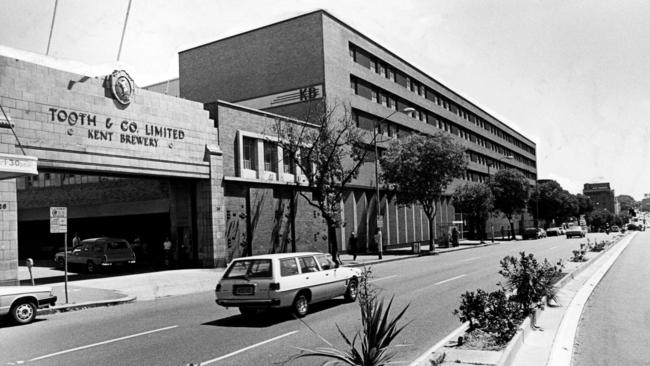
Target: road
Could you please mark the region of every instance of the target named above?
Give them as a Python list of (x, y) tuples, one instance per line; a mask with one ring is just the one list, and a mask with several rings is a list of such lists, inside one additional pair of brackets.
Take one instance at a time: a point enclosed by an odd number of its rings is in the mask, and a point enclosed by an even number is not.
[[(201, 362), (205, 365), (278, 365), (298, 352), (296, 347), (311, 348), (326, 346), (321, 337), (338, 347), (344, 345), (336, 329), (337, 324), (348, 335), (360, 328), (359, 309), (357, 303), (344, 303), (342, 299), (335, 299), (312, 308), (310, 314), (301, 321), (283, 312), (274, 312), (253, 321), (242, 318), (236, 309), (226, 309), (216, 306), (212, 292), (183, 296), (43, 316), (34, 323), (22, 327), (0, 325), (0, 365), (32, 364), (37, 365), (109, 365), (121, 364), (166, 365), (182, 365)], [(385, 298), (395, 297), (395, 311), (410, 303), (405, 319), (409, 324), (396, 343), (408, 345), (399, 349), (397, 360), (410, 362), (461, 324), (452, 312), (458, 305), (460, 295), (468, 290), (493, 289), (501, 278), (498, 272), (500, 258), (523, 251), (554, 261), (561, 258), (567, 259), (583, 240), (554, 237), (532, 241), (520, 241), (462, 251), (379, 264), (372, 267), (374, 284)], [(290, 365), (314, 365), (314, 359), (293, 361)], [(589, 234), (590, 237), (602, 238), (605, 234)]]
[(648, 365), (650, 358), (650, 349), (648, 339), (650, 332), (650, 294), (648, 287), (650, 276), (650, 248), (648, 244), (650, 232), (643, 232), (635, 237), (595, 289), (587, 302), (580, 321), (574, 349), (573, 366), (622, 365)]

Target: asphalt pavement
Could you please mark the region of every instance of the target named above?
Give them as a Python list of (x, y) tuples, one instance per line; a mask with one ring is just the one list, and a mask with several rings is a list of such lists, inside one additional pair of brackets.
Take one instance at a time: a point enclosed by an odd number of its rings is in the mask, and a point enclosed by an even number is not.
[[(303, 321), (279, 315), (254, 323), (244, 322), (235, 309), (223, 309), (215, 305), (212, 291), (221, 273), (213, 269), (192, 269), (121, 275), (104, 278), (88, 278), (69, 282), (69, 295), (91, 294), (90, 289), (108, 294), (135, 297), (137, 301), (118, 307), (90, 309), (79, 312), (40, 316), (35, 323), (22, 327), (0, 328), (0, 338), (5, 339), (0, 364), (15, 364), (32, 360), (41, 364), (85, 364), (90, 356), (96, 365), (120, 363), (181, 365), (191, 362), (216, 363), (220, 365), (270, 364), (287, 359), (299, 347), (314, 348), (324, 346), (321, 337), (342, 346), (335, 323), (350, 335), (358, 325), (358, 306), (333, 300), (318, 306)], [(480, 288), (489, 290), (498, 280), (498, 261), (505, 255), (513, 255), (522, 250), (552, 261), (570, 256), (571, 250), (577, 249), (581, 239), (548, 238), (543, 240), (507, 242), (493, 245), (463, 245), (457, 248), (440, 249), (438, 256), (397, 255), (385, 254), (379, 266), (377, 256), (360, 256), (353, 262), (350, 256), (342, 255), (343, 264), (357, 266), (372, 265), (375, 285), (386, 295), (395, 295), (397, 309), (410, 303), (407, 320), (411, 322), (397, 342), (408, 345), (399, 349), (399, 360), (413, 360), (461, 324), (451, 313), (458, 305), (459, 295), (465, 291)], [(91, 298), (71, 297), (71, 302), (81, 303)], [(291, 365), (313, 365), (313, 359)], [(38, 347), (31, 346), (27, 339), (37, 342)], [(63, 285), (54, 281), (55, 289)], [(589, 234), (591, 238), (605, 235)], [(79, 353), (80, 348), (92, 350)]]

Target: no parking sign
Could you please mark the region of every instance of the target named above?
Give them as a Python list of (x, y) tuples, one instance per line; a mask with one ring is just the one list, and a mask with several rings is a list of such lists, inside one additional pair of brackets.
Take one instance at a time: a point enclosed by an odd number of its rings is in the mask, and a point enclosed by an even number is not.
[(50, 233), (67, 233), (67, 207), (50, 207)]

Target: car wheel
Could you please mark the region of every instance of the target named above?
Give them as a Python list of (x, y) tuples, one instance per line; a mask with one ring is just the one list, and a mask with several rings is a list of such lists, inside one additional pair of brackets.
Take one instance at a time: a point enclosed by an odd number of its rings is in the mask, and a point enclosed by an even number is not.
[(57, 258), (57, 265), (58, 267), (63, 269), (65, 266), (65, 259), (61, 257)]
[(33, 303), (28, 301), (24, 301), (14, 304), (12, 307), (10, 313), (12, 317), (15, 322), (21, 324), (25, 324), (29, 323), (34, 320), (36, 313), (36, 305)]
[(344, 295), (345, 300), (352, 302), (356, 301), (358, 294), (358, 283), (356, 279), (351, 279), (347, 287), (346, 291)]
[(95, 273), (97, 269), (96, 266), (93, 261), (88, 261), (86, 267), (88, 273)]
[(257, 309), (253, 308), (243, 307), (239, 307), (239, 310), (242, 316), (247, 317), (251, 317), (256, 315), (257, 313)]
[(304, 317), (308, 312), (309, 302), (308, 304), (308, 299), (305, 293), (299, 293), (296, 297), (293, 303), (293, 311), (297, 317)]

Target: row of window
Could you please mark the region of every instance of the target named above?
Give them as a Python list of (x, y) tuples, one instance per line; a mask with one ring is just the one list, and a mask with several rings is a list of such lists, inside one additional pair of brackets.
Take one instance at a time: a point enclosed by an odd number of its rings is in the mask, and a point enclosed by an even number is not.
[[(372, 71), (404, 87), (408, 90), (426, 99), (480, 127), (488, 131), (492, 134), (535, 156), (535, 149), (498, 127), (464, 108), (409, 76), (350, 42), (349, 47), (350, 56), (354, 62), (369, 68)], [(383, 104), (392, 109), (398, 110), (396, 104), (389, 99), (384, 102), (380, 95), (376, 94), (376, 102)], [(422, 118), (419, 114), (416, 118)]]
[[(243, 137), (242, 141), (243, 169), (258, 170), (257, 161), (258, 140), (250, 137)], [(277, 144), (270, 141), (263, 141), (263, 170), (269, 172), (278, 173), (278, 149)], [(283, 173), (295, 174), (296, 168), (292, 157), (285, 151), (283, 151), (282, 164), (283, 162)]]
[[(531, 167), (535, 167), (535, 161), (524, 156), (504, 146), (487, 139), (480, 135), (429, 111), (415, 108), (414, 112), (409, 113), (409, 116), (423, 122), (434, 126), (444, 131), (449, 132), (471, 142), (500, 154), (513, 156), (515, 160)], [(394, 110), (404, 110), (404, 108), (414, 108), (414, 106), (407, 101), (388, 92), (372, 84), (351, 75), (350, 80), (350, 86), (353, 93), (371, 100), (372, 101)], [(358, 127), (366, 129), (372, 130), (378, 120), (371, 115), (366, 116), (369, 121), (365, 124), (358, 121)], [(395, 124), (393, 124), (395, 130), (399, 131), (399, 127)], [(389, 123), (388, 135), (392, 137)]]
[(119, 177), (115, 177), (91, 175), (70, 174), (62, 173), (39, 173), (38, 175), (21, 177), (16, 179), (17, 190), (23, 190), (28, 188), (57, 187), (68, 185), (85, 184), (103, 182), (120, 179)]

